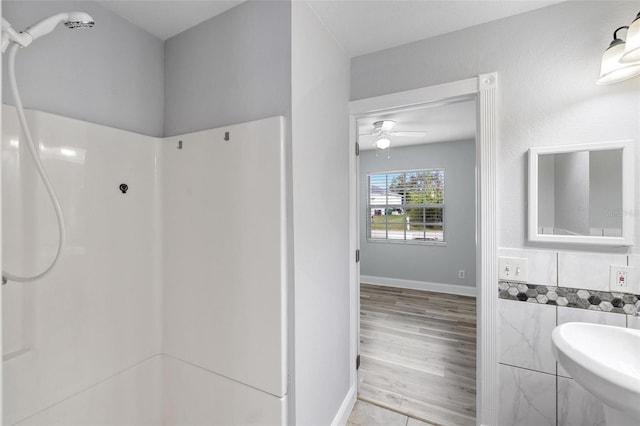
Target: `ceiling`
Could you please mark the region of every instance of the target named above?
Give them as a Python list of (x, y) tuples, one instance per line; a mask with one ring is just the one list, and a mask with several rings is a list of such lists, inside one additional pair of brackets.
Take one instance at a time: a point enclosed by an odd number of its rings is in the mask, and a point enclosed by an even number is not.
[(126, 19), (130, 22), (142, 28), (153, 35), (163, 40), (170, 38), (243, 2), (245, 0), (104, 0), (98, 1), (101, 5)]
[(475, 100), (468, 100), (463, 102), (439, 104), (430, 105), (422, 108), (371, 116), (358, 119), (359, 141), (361, 150), (375, 149), (373, 145), (374, 137), (364, 135), (373, 132), (373, 123), (382, 120), (393, 120), (397, 122), (391, 131), (406, 132), (425, 132), (422, 137), (391, 136), (391, 150), (395, 147), (432, 143), (474, 139), (476, 130), (476, 117)]
[[(306, 0), (327, 28), (350, 57), (357, 56), (427, 38), (514, 15), (560, 2), (560, 0), (465, 0)], [(101, 0), (100, 4), (161, 39), (165, 40), (243, 2), (239, 0)]]
[(536, 9), (560, 2), (555, 1), (501, 0), (503, 1), (483, 0), (462, 1), (458, 0), (343, 0), (308, 0), (309, 4), (350, 57), (361, 55), (440, 35)]

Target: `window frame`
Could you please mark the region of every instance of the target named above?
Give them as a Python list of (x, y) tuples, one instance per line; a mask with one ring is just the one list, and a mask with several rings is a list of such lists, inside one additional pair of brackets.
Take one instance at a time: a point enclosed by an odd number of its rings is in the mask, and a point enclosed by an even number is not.
[[(366, 173), (367, 187), (365, 212), (366, 214), (366, 241), (372, 243), (379, 243), (402, 244), (429, 246), (447, 246), (446, 233), (446, 222), (445, 218), (446, 206), (446, 168), (442, 167), (430, 167), (432, 168), (411, 169), (371, 172)], [(442, 224), (442, 241), (406, 239), (406, 227), (405, 229), (405, 239), (371, 238), (371, 232), (372, 218), (371, 209), (385, 208), (377, 204), (371, 205), (371, 176), (376, 175), (386, 175), (386, 190), (388, 190), (388, 176), (395, 174), (404, 174), (422, 172), (431, 172), (433, 171), (442, 172), (444, 181), (443, 188), (443, 203), (415, 204), (401, 204), (400, 207), (406, 211), (407, 208), (442, 208), (442, 222), (428, 222), (430, 224)], [(389, 208), (388, 197), (386, 207)], [(426, 227), (427, 222), (423, 223)]]

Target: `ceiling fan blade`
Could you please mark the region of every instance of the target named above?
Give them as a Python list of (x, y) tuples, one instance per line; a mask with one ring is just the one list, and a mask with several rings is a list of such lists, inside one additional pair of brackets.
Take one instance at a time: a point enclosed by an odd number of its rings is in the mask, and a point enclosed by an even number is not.
[(379, 132), (375, 132), (371, 133), (359, 133), (360, 136), (374, 136), (379, 134)]
[(398, 132), (392, 132), (388, 133), (392, 136), (409, 137), (422, 137), (426, 136), (427, 132), (413, 131), (400, 131)]
[[(389, 120), (383, 120), (379, 126), (380, 126), (380, 130), (383, 132), (388, 132), (395, 126), (396, 122), (397, 121)], [(374, 127), (376, 123), (374, 123)]]

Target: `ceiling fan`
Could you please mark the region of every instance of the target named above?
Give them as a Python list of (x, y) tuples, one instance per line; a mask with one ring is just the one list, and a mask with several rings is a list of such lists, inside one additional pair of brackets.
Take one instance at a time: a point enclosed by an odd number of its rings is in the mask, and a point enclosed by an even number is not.
[(411, 137), (422, 137), (426, 135), (426, 132), (420, 131), (392, 131), (397, 121), (389, 120), (381, 120), (373, 123), (374, 130), (370, 133), (359, 134), (362, 136), (373, 136), (373, 145), (379, 149), (386, 149), (390, 147), (391, 143), (390, 136)]

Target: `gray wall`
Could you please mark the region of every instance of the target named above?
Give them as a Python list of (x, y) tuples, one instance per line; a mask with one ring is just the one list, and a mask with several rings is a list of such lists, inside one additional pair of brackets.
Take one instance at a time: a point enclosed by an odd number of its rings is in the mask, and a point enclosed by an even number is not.
[(581, 235), (590, 235), (589, 230), (589, 151), (584, 151), (555, 154), (555, 172), (554, 206), (555, 218), (554, 225), (558, 232), (562, 234), (567, 231)]
[[(610, 86), (596, 86), (602, 54), (610, 42), (613, 29), (632, 21), (638, 11), (638, 2), (598, 1), (571, 1), (558, 4), (516, 16), (352, 59), (351, 99), (359, 99), (468, 78), (487, 72), (498, 72), (497, 162), (498, 166), (498, 244), (503, 247), (521, 248), (526, 246), (527, 151), (528, 147), (631, 139), (640, 140), (640, 77)], [(640, 253), (640, 227), (636, 227), (635, 246), (630, 252)], [(636, 212), (640, 212), (640, 185), (636, 185)], [(640, 164), (640, 152), (636, 152), (636, 164)]]
[[(436, 283), (475, 286), (475, 141), (458, 141), (452, 142), (418, 145), (391, 149), (390, 158), (385, 154), (376, 156), (376, 150), (361, 151), (360, 160), (360, 211), (362, 215), (360, 223), (361, 275)], [(366, 237), (367, 209), (367, 173), (416, 169), (424, 168), (445, 168), (445, 232), (446, 246), (375, 242), (368, 242)], [(466, 273), (464, 279), (457, 278), (459, 269), (464, 269)]]
[(165, 112), (164, 135), (170, 136), (279, 115), (285, 115), (289, 109), (291, 96), (291, 16), (290, 3), (283, 1), (248, 1), (165, 41)]
[(546, 154), (538, 156), (538, 227), (551, 228), (555, 225), (555, 156), (552, 154)]
[[(90, 30), (68, 30), (62, 26), (47, 36), (37, 40), (26, 49), (22, 49), (17, 56), (17, 78), (23, 103), (26, 107), (153, 136), (162, 136), (163, 128), (164, 95), (163, 42), (94, 2), (84, 1), (11, 1), (3, 0), (3, 16), (19, 31), (45, 17), (65, 11), (84, 11), (92, 15), (97, 25)], [(3, 64), (3, 103), (14, 105), (14, 100), (8, 84), (6, 55)]]
[(590, 187), (589, 210), (590, 214), (589, 219), (590, 228), (610, 230), (604, 232), (611, 232), (614, 230), (622, 228), (622, 204), (623, 200), (622, 191), (622, 183), (623, 181), (622, 170), (623, 159), (621, 150), (605, 150), (590, 153), (590, 166), (589, 177)]
[(349, 118), (348, 105), (350, 69), (349, 58), (326, 30), (307, 2), (293, 1), (292, 6), (292, 187), (294, 242), (295, 320), (295, 413), (288, 423), (302, 426), (327, 425), (332, 424), (349, 390), (354, 359), (350, 357), (350, 268), (349, 203)]

